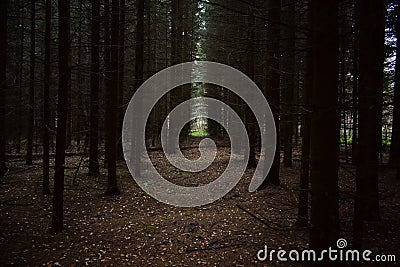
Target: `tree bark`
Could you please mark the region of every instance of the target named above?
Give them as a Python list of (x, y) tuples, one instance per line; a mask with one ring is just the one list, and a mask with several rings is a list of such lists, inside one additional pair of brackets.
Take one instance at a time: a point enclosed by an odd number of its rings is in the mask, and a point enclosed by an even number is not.
[(281, 97), (280, 78), (280, 49), (279, 45), (280, 33), (281, 7), (281, 0), (269, 1), (269, 14), (270, 24), (268, 28), (268, 38), (272, 38), (269, 43), (271, 45), (268, 49), (269, 53), (267, 57), (269, 62), (267, 69), (267, 94), (274, 117), (277, 137), (277, 141), (275, 154), (273, 163), (266, 179), (259, 189), (265, 188), (268, 184), (275, 185), (280, 185), (280, 118), (280, 101)]
[(284, 156), (283, 161), (285, 167), (292, 167), (293, 139), (294, 120), (295, 116), (293, 107), (294, 103), (295, 77), (295, 2), (292, 0), (284, 0), (282, 3), (282, 15), (284, 16), (286, 24), (282, 26), (282, 35), (283, 39), (282, 44), (282, 49), (283, 53), (282, 60), (282, 100), (284, 108), (282, 111), (282, 127), (281, 131), (283, 144)]
[(92, 14), (91, 37), (91, 62), (90, 85), (90, 130), (89, 134), (90, 138), (89, 155), (89, 170), (88, 175), (98, 175), (99, 173), (98, 144), (99, 146), (99, 114), (99, 70), (100, 72), (99, 62), (100, 58), (99, 57), (100, 13), (100, 0), (92, 0)]
[(7, 89), (6, 80), (6, 71), (7, 49), (7, 13), (8, 1), (0, 1), (0, 126), (1, 124), (0, 131), (0, 179), (4, 177), (6, 171), (5, 156), (6, 135), (5, 130), (5, 114), (6, 106), (5, 108), (6, 100), (6, 87)]
[(360, 0), (358, 3), (360, 8), (359, 25), (359, 36), (360, 40), (359, 53), (359, 85), (358, 89), (359, 93), (359, 136), (356, 178), (356, 191), (354, 223), (354, 240), (357, 245), (361, 247), (362, 239), (363, 220), (378, 220), (380, 217), (379, 213), (378, 182), (379, 152), (381, 145), (381, 125), (382, 115), (383, 81), (384, 47), (385, 29), (385, 0)]
[(68, 106), (69, 84), (71, 76), (70, 64), (69, 60), (70, 56), (70, 4), (69, 0), (58, 0), (59, 23), (59, 28), (58, 32), (59, 40), (59, 77), (58, 100), (58, 115), (57, 126), (56, 149), (55, 170), (53, 203), (52, 226), (52, 232), (60, 232), (63, 228), (63, 202), (65, 158), (66, 142), (66, 134), (67, 122)]
[(49, 94), (50, 88), (50, 80), (51, 48), (50, 44), (51, 40), (51, 14), (52, 16), (51, 7), (51, 0), (46, 0), (45, 15), (45, 52), (44, 75), (43, 103), (43, 182), (42, 187), (44, 195), (50, 194), (49, 175), (49, 133), (50, 111), (50, 98)]
[(338, 39), (338, 0), (323, 1), (315, 0), (310, 0), (312, 28), (312, 75), (313, 79), (312, 88), (311, 104), (313, 108), (311, 123), (311, 171), (310, 175), (311, 185), (311, 213), (310, 248), (319, 251), (333, 245), (336, 240), (338, 233), (338, 158), (339, 136), (338, 97), (338, 48), (339, 44)]
[(36, 31), (35, 26), (36, 22), (35, 15), (36, 11), (35, 6), (35, 0), (31, 0), (30, 4), (31, 4), (30, 30), (30, 69), (29, 90), (29, 94), (28, 117), (28, 133), (27, 137), (28, 141), (27, 145), (26, 164), (31, 165), (32, 164), (33, 142), (34, 120), (35, 92), (34, 86), (35, 80), (35, 55), (36, 43), (35, 45), (36, 37)]
[[(109, 93), (108, 91), (109, 85), (111, 79), (110, 62), (110, 6), (110, 0), (104, 0), (104, 13), (103, 17), (104, 39), (104, 74), (105, 92), (104, 96), (107, 98)], [(104, 166), (107, 167), (108, 161), (107, 157), (108, 157), (107, 153), (108, 149), (107, 133), (107, 123), (108, 123), (107, 119), (108, 113), (106, 112), (105, 116), (105, 120), (104, 127), (105, 131), (99, 131), (101, 132), (105, 132), (105, 151), (106, 151), (104, 159)], [(105, 107), (107, 111), (108, 105), (107, 99), (105, 101)]]
[[(312, 47), (311, 36), (308, 36), (307, 45), (308, 47), (305, 54), (305, 63), (306, 65), (304, 81), (303, 98), (304, 113), (302, 116), (302, 120), (301, 133), (302, 137), (301, 158), (300, 183), (298, 210), (297, 225), (303, 227), (308, 226), (309, 214), (309, 194), (310, 188), (309, 184), (310, 176), (310, 165), (311, 123), (311, 116), (310, 112), (311, 108), (312, 80), (312, 69), (313, 65), (312, 58), (312, 51), (309, 49)], [(308, 19), (311, 24), (310, 13)]]
[(124, 94), (123, 96), (124, 90), (125, 56), (125, 0), (120, 0), (120, 6), (119, 10), (120, 14), (119, 29), (119, 42), (118, 55), (119, 59), (118, 78), (118, 109), (118, 136), (117, 157), (120, 161), (124, 159), (122, 143), (122, 128), (124, 116)]
[[(137, 42), (135, 50), (135, 56), (136, 54), (135, 61), (135, 93), (139, 88), (143, 81), (144, 59), (144, 15), (145, 5), (144, 0), (136, 0), (137, 13), (136, 36), (136, 42)], [(140, 176), (141, 170), (141, 162), (140, 153), (134, 153), (131, 157), (134, 163), (134, 176)], [(138, 137), (134, 135), (134, 146), (137, 147)], [(133, 120), (132, 125), (134, 125), (138, 122)]]
[(119, 11), (119, 0), (112, 0), (111, 34), (110, 69), (111, 80), (109, 80), (107, 88), (107, 100), (106, 98), (107, 106), (107, 127), (106, 131), (108, 144), (107, 147), (107, 161), (108, 175), (106, 195), (116, 195), (120, 194), (117, 182), (116, 170), (117, 148), (117, 115), (118, 85), (118, 55)]
[[(252, 14), (252, 11), (250, 5), (248, 7), (248, 12), (249, 14), (247, 23), (248, 27), (247, 36), (248, 40), (247, 47), (247, 69), (249, 78), (253, 80), (255, 79), (255, 57), (254, 44), (253, 44), (255, 37), (255, 18)], [(257, 140), (255, 128), (255, 118), (249, 106), (246, 105), (246, 126), (249, 136), (249, 159), (247, 164), (247, 168), (250, 169), (256, 168), (257, 164), (255, 152), (255, 147)], [(250, 1), (254, 4), (254, 0)]]

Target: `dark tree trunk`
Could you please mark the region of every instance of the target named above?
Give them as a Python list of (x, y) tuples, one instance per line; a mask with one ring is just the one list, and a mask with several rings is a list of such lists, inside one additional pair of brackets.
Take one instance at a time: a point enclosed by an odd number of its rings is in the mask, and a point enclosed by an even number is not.
[[(78, 39), (77, 44), (77, 64), (76, 71), (77, 73), (76, 78), (78, 83), (77, 86), (77, 107), (81, 107), (83, 106), (82, 101), (83, 94), (82, 89), (83, 78), (82, 73), (82, 26), (83, 16), (82, 9), (83, 5), (82, 1), (79, 1), (78, 9), (79, 9), (78, 13), (79, 19), (78, 24), (77, 35)], [(72, 115), (75, 120), (75, 127), (73, 127), (75, 133), (76, 147), (77, 151), (80, 151), (81, 147), (81, 127), (84, 116), (85, 111), (77, 108), (75, 112), (71, 112), (71, 114), (76, 113)], [(72, 121), (72, 116), (71, 119)]]
[(6, 86), (6, 70), (7, 48), (7, 13), (8, 1), (0, 1), (0, 126), (1, 124), (0, 131), (0, 179), (4, 177), (6, 171), (5, 156), (5, 147), (6, 143), (5, 128), (5, 108), (6, 100), (5, 102), (7, 84)]
[(118, 81), (119, 82), (118, 89), (118, 136), (117, 157), (120, 161), (124, 159), (122, 144), (122, 128), (124, 116), (124, 98), (123, 94), (124, 90), (124, 76), (125, 70), (124, 72), (125, 62), (125, 0), (120, 0), (120, 7), (119, 12), (120, 10), (119, 33), (119, 58)]
[(99, 135), (99, 114), (99, 70), (99, 56), (100, 12), (100, 0), (92, 0), (92, 14), (91, 37), (91, 62), (90, 85), (90, 130), (89, 134), (90, 138), (89, 155), (89, 170), (88, 175), (95, 175), (99, 174), (99, 161), (98, 157)]
[(359, 136), (357, 165), (356, 192), (354, 226), (354, 239), (356, 244), (360, 246), (362, 242), (362, 230), (363, 220), (379, 220), (378, 178), (379, 152), (381, 140), (382, 101), (383, 89), (383, 74), (384, 52), (385, 24), (385, 0), (360, 0), (358, 3), (360, 9), (359, 24), (359, 38), (360, 43), (359, 50), (359, 85), (358, 89), (359, 93)]
[(107, 107), (107, 124), (106, 132), (108, 145), (107, 146), (107, 157), (108, 179), (106, 195), (116, 195), (120, 193), (117, 182), (116, 170), (117, 148), (117, 111), (118, 89), (118, 50), (119, 16), (119, 0), (112, 0), (112, 9), (111, 32), (110, 70), (111, 80), (108, 81), (106, 97)]
[(395, 25), (397, 41), (396, 48), (396, 62), (394, 82), (394, 86), (393, 115), (392, 134), (390, 150), (390, 154), (389, 163), (393, 166), (400, 162), (400, 7), (399, 5), (395, 8), (396, 14), (396, 23)]
[(45, 195), (50, 194), (49, 175), (49, 133), (50, 111), (50, 98), (49, 94), (50, 88), (50, 68), (51, 60), (50, 62), (51, 54), (50, 48), (51, 36), (51, 0), (46, 0), (45, 31), (45, 52), (44, 75), (44, 79), (43, 102), (43, 194)]
[[(144, 0), (136, 0), (137, 14), (136, 34), (135, 67), (135, 92), (140, 87), (143, 81), (144, 59), (144, 11), (145, 7)], [(140, 166), (140, 153), (136, 153), (131, 156), (135, 166), (134, 171), (134, 176), (139, 176), (141, 171)], [(138, 141), (135, 136), (134, 147)], [(132, 125), (135, 125), (136, 121), (134, 121)]]
[(35, 93), (34, 87), (35, 81), (35, 55), (36, 43), (35, 45), (36, 37), (36, 33), (35, 26), (36, 22), (35, 15), (36, 11), (35, 6), (35, 0), (31, 0), (31, 15), (30, 22), (31, 20), (30, 29), (30, 71), (29, 90), (29, 94), (28, 117), (28, 132), (27, 141), (28, 141), (27, 145), (26, 164), (31, 165), (32, 164), (33, 142), (34, 121), (34, 117)]
[[(104, 95), (107, 99), (109, 91), (108, 93), (109, 84), (111, 79), (110, 62), (110, 0), (104, 0), (104, 14), (103, 18), (104, 36), (104, 73), (105, 93)], [(106, 139), (105, 144), (105, 151), (106, 151), (104, 159), (104, 166), (107, 167), (108, 162), (107, 157), (108, 145), (107, 136), (104, 138)], [(108, 114), (106, 112), (105, 119), (104, 128), (106, 133), (107, 125), (107, 118)], [(108, 107), (108, 103), (106, 99), (105, 101), (105, 105), (106, 111)]]
[[(247, 24), (248, 24), (247, 39), (248, 37), (247, 52), (247, 67), (248, 75), (250, 79), (254, 80), (255, 76), (255, 58), (254, 44), (253, 44), (255, 37), (255, 18), (252, 14), (252, 10), (249, 4), (248, 11), (249, 14)], [(254, 169), (257, 165), (256, 157), (255, 152), (256, 140), (257, 140), (255, 128), (255, 118), (250, 108), (246, 104), (246, 127), (248, 132), (250, 145), (249, 148), (250, 149), (249, 154), (249, 158), (247, 166), (248, 169)]]
[(282, 111), (282, 117), (281, 130), (284, 154), (283, 162), (285, 167), (292, 167), (293, 134), (295, 117), (293, 106), (294, 102), (295, 73), (295, 2), (291, 0), (284, 0), (282, 3), (282, 14), (286, 24), (282, 26), (282, 49), (283, 53), (282, 62), (282, 100), (284, 108)]
[[(22, 103), (23, 99), (22, 95), (24, 76), (23, 69), (24, 71), (24, 50), (25, 42), (24, 38), (25, 34), (24, 32), (25, 28), (25, 19), (22, 18), (18, 20), (20, 25), (19, 46), (17, 56), (19, 62), (18, 63), (18, 94), (17, 92), (19, 104), (20, 103)], [(16, 153), (19, 154), (21, 153), (21, 141), (22, 137), (23, 121), (21, 120), (22, 116), (22, 112), (23, 108), (22, 105), (18, 105), (17, 110), (17, 116), (18, 120), (17, 125), (17, 139), (16, 137), (17, 144)], [(18, 11), (18, 16), (21, 17), (21, 13), (22, 12)]]
[(66, 149), (66, 134), (67, 122), (68, 106), (69, 84), (71, 76), (71, 72), (69, 64), (70, 46), (70, 2), (67, 0), (58, 0), (59, 22), (59, 28), (58, 32), (59, 40), (59, 78), (58, 101), (58, 112), (56, 146), (55, 173), (54, 182), (53, 208), (52, 223), (52, 232), (60, 232), (63, 228), (63, 202), (64, 180), (65, 151)]
[[(302, 134), (301, 160), (300, 183), (298, 210), (297, 225), (301, 227), (307, 226), (309, 218), (309, 194), (310, 162), (311, 124), (311, 115), (309, 112), (312, 107), (310, 106), (312, 90), (312, 69), (313, 65), (312, 58), (312, 52), (309, 47), (312, 47), (311, 36), (308, 36), (307, 44), (308, 48), (305, 55), (305, 61), (306, 65), (304, 81), (303, 98), (304, 113), (302, 117), (301, 136)], [(309, 23), (311, 23), (309, 16)]]
[(280, 82), (280, 50), (279, 46), (280, 32), (281, 8), (281, 0), (274, 0), (269, 2), (269, 11), (268, 15), (270, 20), (270, 25), (268, 28), (268, 35), (271, 39), (269, 43), (271, 45), (268, 49), (269, 53), (267, 56), (269, 63), (267, 69), (266, 92), (268, 101), (269, 101), (274, 116), (277, 138), (276, 150), (273, 163), (266, 179), (259, 189), (265, 188), (268, 184), (275, 185), (280, 185), (280, 124), (279, 120), (280, 114), (280, 101), (281, 97)]
[(319, 251), (333, 245), (336, 240), (338, 233), (338, 159), (339, 137), (339, 119), (337, 111), (338, 105), (338, 6), (339, 0), (324, 1), (311, 0), (310, 7), (312, 26), (312, 74), (313, 80), (311, 92), (311, 104), (313, 108), (311, 123), (311, 170), (310, 174), (311, 186), (311, 213), (310, 248)]
[[(175, 65), (181, 63), (182, 59), (181, 55), (182, 53), (182, 29), (181, 27), (183, 6), (181, 0), (171, 0), (171, 48), (170, 53), (171, 61), (171, 65)], [(180, 91), (183, 87), (179, 87), (179, 89), (169, 92), (167, 96), (167, 114), (180, 102)], [(172, 141), (172, 138), (167, 138), (166, 153), (170, 154), (174, 154), (178, 148), (176, 143)], [(174, 129), (168, 128), (168, 136), (173, 136)]]

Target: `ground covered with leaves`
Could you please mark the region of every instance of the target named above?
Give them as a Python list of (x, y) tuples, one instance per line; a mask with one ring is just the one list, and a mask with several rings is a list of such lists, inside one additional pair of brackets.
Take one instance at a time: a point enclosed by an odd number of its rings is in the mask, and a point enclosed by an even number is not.
[[(25, 166), (21, 157), (8, 161), (10, 171), (0, 184), (0, 266), (14, 265), (25, 266), (171, 266), (304, 266), (304, 263), (271, 261), (260, 262), (255, 254), (266, 245), (270, 249), (300, 250), (308, 247), (308, 229), (296, 227), (299, 171), (300, 163), (296, 159), (292, 168), (282, 168), (281, 175), (282, 185), (253, 193), (246, 191), (253, 173), (249, 170), (235, 188), (223, 198), (211, 204), (195, 208), (179, 208), (160, 203), (142, 191), (131, 177), (123, 161), (118, 163), (118, 178), (122, 195), (111, 197), (104, 195), (107, 180), (106, 169), (101, 169), (101, 175), (94, 177), (87, 176), (87, 158), (83, 158), (82, 165), (76, 177), (77, 185), (72, 184), (81, 156), (67, 157), (65, 189), (65, 217), (64, 232), (51, 235), (52, 196), (43, 196), (41, 188), (41, 162), (38, 158), (32, 166)], [(394, 171), (385, 168), (380, 172), (381, 221), (368, 224), (366, 228), (365, 247), (378, 254), (395, 254), (400, 261), (400, 181), (396, 180)], [(162, 153), (156, 150), (150, 153), (154, 164), (164, 177), (178, 184), (192, 186), (207, 183), (215, 179), (225, 169), (230, 153), (228, 148), (220, 147), (215, 162), (206, 170), (198, 174), (182, 172), (169, 165)], [(354, 167), (341, 163), (340, 174), (341, 233), (351, 247), (354, 181)], [(198, 157), (198, 149), (192, 148), (183, 152), (189, 157)], [(387, 262), (381, 266), (391, 266)]]

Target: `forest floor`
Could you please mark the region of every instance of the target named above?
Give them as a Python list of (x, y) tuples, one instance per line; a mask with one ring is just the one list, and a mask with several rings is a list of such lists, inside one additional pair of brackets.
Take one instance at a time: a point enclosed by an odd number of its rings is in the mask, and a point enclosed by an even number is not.
[[(0, 266), (16, 265), (21, 266), (206, 266), (304, 266), (304, 263), (280, 262), (276, 258), (262, 262), (257, 259), (257, 252), (266, 246), (270, 249), (300, 250), (308, 247), (308, 229), (296, 227), (299, 171), (300, 163), (295, 159), (293, 168), (282, 167), (281, 176), (282, 185), (253, 193), (247, 191), (252, 174), (249, 170), (235, 188), (223, 198), (209, 205), (193, 208), (179, 208), (160, 203), (141, 190), (129, 174), (124, 161), (118, 162), (118, 178), (122, 194), (114, 197), (104, 196), (107, 181), (106, 169), (101, 169), (101, 176), (87, 177), (87, 158), (85, 158), (77, 177), (77, 186), (72, 182), (80, 156), (69, 156), (66, 164), (64, 232), (54, 235), (50, 233), (52, 205), (52, 196), (42, 196), (41, 191), (41, 162), (38, 158), (32, 166), (26, 166), (22, 160), (17, 158), (9, 161), (10, 172), (0, 183)], [(381, 221), (366, 224), (365, 247), (377, 254), (396, 254), (398, 263), (400, 259), (400, 181), (395, 179), (395, 171), (382, 168), (380, 176), (380, 189)], [(192, 174), (179, 171), (170, 166), (161, 152), (155, 151), (150, 153), (153, 162), (163, 175), (178, 184), (187, 185), (206, 183), (216, 178), (226, 167), (230, 152), (228, 148), (219, 148), (216, 161), (202, 174)], [(341, 236), (351, 244), (354, 182), (354, 166), (342, 164), (340, 168), (340, 204)], [(198, 149), (186, 149), (184, 153), (189, 157), (198, 155)], [(392, 266), (387, 263), (380, 266)]]

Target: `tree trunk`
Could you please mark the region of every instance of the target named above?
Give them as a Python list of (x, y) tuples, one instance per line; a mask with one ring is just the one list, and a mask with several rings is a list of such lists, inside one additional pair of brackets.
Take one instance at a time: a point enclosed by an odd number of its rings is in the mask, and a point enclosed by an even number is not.
[(266, 94), (274, 116), (277, 138), (276, 150), (273, 163), (266, 179), (259, 189), (259, 190), (265, 188), (268, 184), (275, 185), (280, 185), (280, 124), (279, 120), (280, 114), (280, 101), (281, 97), (280, 82), (280, 50), (279, 46), (280, 32), (281, 8), (281, 0), (269, 1), (269, 12), (268, 14), (270, 21), (267, 35), (270, 39), (268, 51), (270, 51), (267, 57), (269, 62), (267, 69)]
[[(23, 88), (24, 72), (23, 74), (24, 64), (24, 58), (25, 32), (24, 34), (25, 26), (25, 19), (20, 18), (19, 21), (20, 26), (19, 45), (17, 56), (19, 62), (18, 63), (18, 94), (17, 92), (19, 104), (20, 103), (22, 103), (23, 99), (22, 92)], [(22, 112), (23, 108), (22, 105), (18, 105), (17, 110), (17, 116), (18, 120), (17, 125), (17, 139), (16, 137), (17, 144), (16, 153), (19, 154), (21, 153), (21, 144), (23, 124), (22, 119), (21, 121), (22, 116)], [(21, 17), (21, 13), (22, 12), (18, 11), (18, 16)]]
[(394, 86), (393, 115), (392, 134), (390, 150), (390, 154), (389, 163), (393, 166), (400, 162), (400, 7), (399, 5), (395, 8), (396, 14), (396, 23), (395, 25), (397, 41), (396, 46), (396, 61), (394, 82)]
[(358, 89), (359, 93), (359, 136), (356, 178), (356, 191), (354, 223), (354, 239), (356, 244), (360, 246), (362, 242), (362, 230), (363, 220), (378, 220), (380, 217), (379, 213), (378, 182), (379, 152), (381, 140), (382, 101), (383, 89), (383, 74), (384, 52), (385, 24), (385, 0), (360, 0), (358, 4), (360, 9), (359, 24), (359, 36), (360, 40), (359, 53), (359, 85)]
[(293, 106), (294, 98), (295, 76), (295, 2), (292, 0), (284, 0), (282, 3), (282, 15), (284, 16), (286, 24), (282, 26), (282, 38), (283, 36), (282, 47), (283, 54), (282, 61), (282, 67), (283, 71), (282, 76), (282, 100), (284, 108), (282, 111), (282, 127), (281, 131), (283, 144), (284, 156), (283, 162), (285, 167), (292, 167), (292, 161), (293, 139), (294, 120), (295, 116)]
[(119, 12), (120, 10), (119, 33), (119, 49), (118, 53), (119, 58), (118, 79), (119, 82), (118, 89), (118, 136), (117, 157), (120, 161), (124, 159), (122, 144), (122, 128), (124, 116), (124, 95), (123, 97), (124, 89), (124, 76), (125, 70), (124, 72), (125, 63), (124, 65), (125, 59), (125, 0), (120, 0), (120, 7)]
[[(247, 39), (248, 37), (247, 52), (247, 69), (249, 78), (253, 80), (255, 79), (255, 57), (254, 44), (253, 44), (255, 37), (255, 18), (253, 14), (252, 16), (252, 11), (249, 3), (248, 10), (249, 14), (247, 24), (248, 24)], [(249, 136), (249, 158), (247, 168), (250, 169), (256, 168), (257, 164), (255, 153), (255, 148), (257, 139), (256, 135), (255, 126), (255, 118), (249, 106), (246, 105), (246, 126)], [(250, 1), (254, 3), (254, 0)]]
[[(78, 39), (77, 44), (77, 65), (76, 69), (77, 73), (76, 77), (77, 81), (77, 97), (76, 102), (77, 100), (76, 111), (74, 117), (75, 121), (75, 127), (73, 127), (75, 133), (76, 147), (77, 151), (80, 151), (81, 145), (81, 126), (85, 111), (79, 108), (83, 106), (82, 101), (83, 94), (82, 91), (83, 76), (82, 75), (82, 34), (83, 14), (82, 12), (83, 2), (79, 1), (78, 9), (79, 9), (78, 13), (79, 19), (78, 23), (77, 36)], [(73, 114), (73, 112), (70, 113)], [(72, 106), (71, 109), (72, 111)]]
[[(135, 63), (135, 93), (141, 85), (143, 81), (144, 57), (144, 11), (145, 7), (144, 0), (136, 0), (137, 14), (136, 38)], [(134, 175), (139, 176), (141, 172), (140, 155), (142, 153), (134, 153), (131, 157), (134, 163)], [(136, 143), (138, 142), (136, 135), (133, 140), (135, 148), (137, 147)], [(135, 125), (136, 121), (134, 121), (132, 125)]]
[(35, 45), (36, 38), (35, 23), (36, 25), (35, 14), (36, 11), (35, 6), (35, 0), (31, 0), (31, 15), (30, 22), (31, 20), (30, 29), (30, 71), (29, 90), (29, 94), (28, 117), (28, 134), (27, 139), (28, 139), (26, 159), (26, 165), (32, 165), (33, 141), (34, 121), (34, 117), (35, 93), (34, 87), (35, 79), (35, 55), (36, 43)]
[(88, 175), (95, 175), (99, 174), (98, 146), (99, 144), (99, 114), (99, 68), (99, 51), (100, 17), (100, 0), (92, 0), (92, 14), (91, 37), (91, 62), (90, 85), (90, 130), (89, 134), (90, 136), (89, 159), (89, 170)]
[(2, 125), (0, 128), (0, 179), (4, 177), (6, 171), (5, 156), (5, 148), (6, 142), (5, 129), (4, 125), (5, 125), (5, 112), (6, 106), (5, 108), (6, 100), (5, 102), (6, 94), (6, 87), (7, 89), (6, 80), (6, 70), (7, 48), (7, 13), (8, 1), (0, 1), (0, 125)]
[(108, 80), (107, 91), (107, 100), (106, 98), (107, 106), (107, 126), (106, 130), (108, 146), (107, 147), (107, 157), (108, 181), (106, 195), (116, 195), (120, 194), (117, 182), (116, 170), (117, 148), (117, 111), (118, 89), (118, 55), (119, 11), (119, 0), (112, 0), (112, 9), (111, 32), (110, 70), (111, 72), (111, 80)]
[(43, 194), (45, 195), (50, 194), (49, 175), (49, 133), (50, 111), (50, 98), (49, 94), (50, 88), (50, 79), (51, 49), (50, 51), (51, 45), (51, 0), (46, 0), (46, 4), (45, 11), (46, 12), (45, 19), (45, 52), (44, 75), (44, 79), (43, 102)]
[[(108, 103), (107, 101), (109, 84), (111, 79), (110, 62), (110, 0), (104, 0), (104, 15), (103, 19), (104, 35), (104, 74), (105, 92), (104, 96), (106, 97), (105, 104), (106, 111), (108, 108)], [(104, 166), (107, 167), (108, 161), (107, 156), (108, 147), (107, 134), (105, 134), (105, 140), (106, 138), (105, 145), (105, 151), (106, 151), (104, 159)], [(105, 116), (105, 120), (104, 127), (105, 131), (99, 131), (102, 132), (107, 132), (107, 119), (108, 113), (106, 112)]]
[(63, 202), (64, 180), (65, 151), (66, 149), (66, 134), (67, 122), (68, 106), (69, 84), (71, 76), (71, 72), (69, 64), (70, 52), (70, 2), (67, 0), (58, 0), (59, 22), (59, 28), (58, 32), (59, 40), (59, 77), (58, 100), (58, 112), (56, 146), (55, 173), (54, 182), (53, 208), (52, 223), (52, 232), (60, 232), (63, 228)]
[(313, 76), (311, 103), (313, 110), (311, 122), (311, 171), (310, 175), (311, 183), (311, 213), (310, 248), (319, 251), (327, 248), (335, 243), (338, 233), (338, 158), (339, 136), (339, 119), (337, 111), (338, 103), (338, 0), (324, 1), (310, 0), (312, 28), (312, 78)]
[[(301, 227), (304, 227), (308, 225), (309, 215), (309, 194), (310, 163), (311, 125), (311, 114), (309, 113), (312, 108), (310, 105), (311, 104), (312, 84), (312, 69), (313, 65), (312, 58), (312, 52), (309, 47), (312, 47), (311, 36), (308, 36), (307, 45), (308, 47), (305, 56), (305, 63), (306, 65), (304, 81), (303, 97), (304, 113), (302, 117), (301, 136), (302, 134), (301, 160), (300, 183), (298, 210), (297, 225)], [(310, 13), (308, 18), (310, 24)]]

